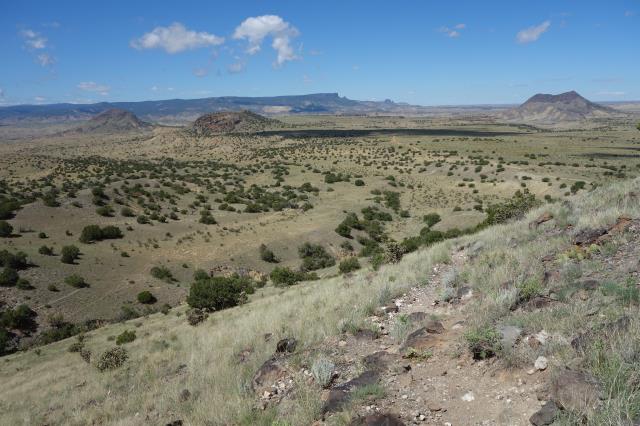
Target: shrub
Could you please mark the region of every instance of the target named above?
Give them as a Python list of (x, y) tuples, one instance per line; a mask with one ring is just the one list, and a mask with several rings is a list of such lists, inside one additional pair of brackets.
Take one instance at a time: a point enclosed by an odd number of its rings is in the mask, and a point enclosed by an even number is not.
[(211, 277), (206, 279), (198, 280), (191, 284), (190, 291), (186, 301), (191, 307), (210, 310), (220, 310), (232, 307), (246, 302), (247, 298), (247, 294), (253, 293), (252, 281), (248, 278), (235, 275), (229, 277)]
[(137, 223), (142, 224), (149, 224), (150, 222), (149, 218), (147, 216), (143, 215), (138, 215), (136, 221), (137, 219)]
[(23, 278), (19, 278), (17, 281), (16, 286), (18, 289), (23, 290), (30, 290), (34, 289), (34, 288), (29, 281)]
[(73, 245), (63, 246), (61, 250), (61, 259), (62, 263), (73, 264), (79, 257), (80, 251), (77, 247)]
[(15, 286), (18, 281), (19, 277), (18, 273), (15, 269), (8, 267), (4, 267), (0, 275), (0, 287), (10, 287)]
[(18, 252), (13, 254), (6, 250), (0, 250), (0, 266), (12, 268), (18, 270), (24, 269), (28, 266), (27, 255), (23, 252)]
[(354, 182), (355, 186), (364, 186), (365, 184), (365, 182), (361, 179), (356, 179)]
[(121, 347), (114, 347), (102, 353), (96, 365), (96, 366), (100, 371), (104, 371), (118, 368), (124, 364), (128, 357), (128, 355), (125, 349)]
[(487, 226), (506, 222), (511, 219), (520, 218), (524, 216), (526, 212), (535, 207), (538, 203), (533, 194), (523, 192), (518, 190), (512, 199), (500, 204), (492, 204), (486, 209), (487, 217), (479, 226), (479, 228)]
[(328, 267), (335, 265), (335, 259), (330, 255), (326, 251), (323, 246), (309, 243), (306, 243), (298, 248), (298, 252), (303, 261), (301, 268), (302, 271), (311, 271)]
[(156, 302), (157, 300), (150, 291), (143, 291), (139, 293), (138, 292), (137, 298), (138, 302), (144, 304), (152, 304)]
[(426, 223), (427, 227), (431, 227), (441, 221), (441, 218), (439, 214), (435, 213), (431, 213), (429, 214), (428, 214), (423, 217), (423, 221)]
[(122, 207), (120, 214), (124, 217), (134, 217), (135, 215), (132, 209), (128, 207)]
[(136, 335), (135, 331), (130, 331), (126, 330), (116, 337), (116, 344), (119, 346), (128, 343), (132, 342), (136, 339)]
[(260, 255), (260, 257), (263, 261), (271, 263), (277, 263), (280, 261), (279, 260), (275, 255), (272, 250), (268, 248), (265, 244), (261, 244), (259, 249)]
[(341, 261), (339, 265), (339, 271), (342, 273), (347, 273), (360, 269), (361, 267), (357, 258), (358, 257), (350, 257)]
[(205, 210), (201, 211), (201, 216), (198, 222), (209, 225), (217, 223), (215, 219), (208, 210)]
[(41, 232), (38, 234), (38, 238), (43, 239), (47, 239), (48, 237), (48, 236), (45, 232)]
[(123, 237), (122, 231), (117, 226), (109, 225), (101, 228), (97, 225), (88, 225), (83, 228), (79, 241), (86, 244), (107, 239), (118, 239)]
[(270, 274), (270, 278), (275, 286), (281, 287), (293, 285), (301, 281), (305, 281), (318, 279), (318, 276), (314, 273), (296, 272), (287, 267), (275, 267)]
[(3, 220), (0, 220), (0, 237), (5, 237), (3, 238), (9, 237), (11, 236), (13, 231), (13, 227), (7, 222)]
[(30, 330), (35, 327), (35, 323), (33, 319), (37, 314), (26, 305), (22, 304), (13, 309), (8, 309), (0, 314), (0, 326), (10, 329)]
[(473, 355), (474, 359), (485, 359), (494, 355), (500, 348), (500, 334), (492, 327), (487, 326), (475, 328), (465, 333), (465, 338), (468, 342), (468, 346)]
[(9, 333), (5, 329), (0, 327), (0, 355), (4, 355), (8, 350), (10, 339)]
[(101, 216), (108, 217), (112, 217), (114, 213), (114, 211), (112, 207), (107, 205), (99, 207), (96, 209), (96, 213)]
[(71, 286), (75, 288), (82, 288), (89, 287), (89, 285), (85, 280), (84, 278), (76, 274), (71, 274), (73, 275), (67, 276), (64, 280), (66, 284)]
[(210, 278), (210, 276), (207, 272), (202, 269), (198, 269), (194, 272), (193, 277), (193, 279), (196, 280), (206, 279)]
[(38, 253), (42, 255), (51, 256), (54, 254), (53, 250), (52, 248), (45, 245), (43, 245), (38, 249)]
[(151, 268), (150, 273), (154, 278), (162, 280), (167, 282), (171, 282), (175, 280), (174, 279), (172, 273), (167, 267), (163, 266), (156, 266)]
[(531, 278), (521, 283), (517, 286), (518, 290), (518, 297), (520, 301), (527, 301), (541, 294), (543, 288), (540, 282), (536, 279)]
[(330, 360), (324, 357), (320, 357), (314, 361), (311, 367), (311, 372), (315, 380), (320, 386), (324, 388), (328, 387), (331, 383), (333, 376), (335, 368), (335, 364)]

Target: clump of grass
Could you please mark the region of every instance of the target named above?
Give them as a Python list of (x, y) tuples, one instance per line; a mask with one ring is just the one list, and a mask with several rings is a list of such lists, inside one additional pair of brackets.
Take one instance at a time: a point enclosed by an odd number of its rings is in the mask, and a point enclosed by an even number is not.
[(329, 359), (325, 357), (318, 357), (313, 363), (311, 367), (311, 372), (315, 380), (320, 386), (324, 388), (330, 385), (333, 378), (333, 374), (335, 369), (335, 364)]

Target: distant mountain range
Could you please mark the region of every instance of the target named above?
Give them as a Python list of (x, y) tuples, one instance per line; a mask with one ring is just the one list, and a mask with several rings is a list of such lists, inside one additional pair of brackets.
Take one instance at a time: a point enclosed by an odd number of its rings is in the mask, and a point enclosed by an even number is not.
[(168, 124), (185, 124), (193, 121), (203, 114), (215, 112), (247, 110), (264, 115), (301, 114), (333, 114), (356, 115), (372, 114), (407, 115), (426, 115), (445, 112), (456, 113), (467, 111), (489, 111), (495, 108), (490, 106), (458, 107), (425, 107), (393, 102), (389, 100), (381, 101), (359, 101), (340, 96), (336, 93), (319, 93), (304, 95), (265, 97), (217, 97), (187, 100), (183, 99), (131, 102), (107, 102), (92, 104), (76, 104), (20, 105), (0, 107), (0, 123), (8, 124), (23, 121), (49, 121), (53, 122), (75, 120), (86, 120), (106, 110), (115, 108), (130, 111), (144, 121)]
[(591, 102), (574, 91), (568, 92), (556, 95), (546, 94), (537, 94), (533, 96), (520, 106), (506, 111), (497, 116), (502, 119), (519, 122), (550, 123), (556, 123), (577, 121), (598, 118), (605, 118), (623, 116), (624, 113), (616, 109)]

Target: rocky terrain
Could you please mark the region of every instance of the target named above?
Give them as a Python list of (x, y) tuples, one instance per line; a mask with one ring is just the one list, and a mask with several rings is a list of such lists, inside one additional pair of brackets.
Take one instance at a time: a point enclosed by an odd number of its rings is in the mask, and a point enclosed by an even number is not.
[(125, 133), (133, 131), (142, 131), (151, 129), (152, 125), (142, 121), (134, 114), (125, 110), (115, 108), (106, 110), (96, 115), (87, 121), (72, 129), (65, 132), (67, 134), (71, 133), (78, 134), (104, 133), (108, 134), (117, 133)]
[(226, 112), (217, 112), (204, 115), (195, 120), (189, 131), (195, 136), (208, 136), (226, 133), (235, 133), (254, 132), (272, 128), (284, 127), (283, 123), (277, 120), (264, 117), (249, 111), (245, 111), (235, 112), (230, 111)]
[(525, 103), (515, 108), (500, 113), (499, 117), (506, 120), (523, 122), (544, 123), (558, 123), (570, 121), (578, 121), (597, 118), (602, 118), (619, 117), (625, 115), (622, 112), (610, 107), (597, 104), (586, 99), (574, 91), (568, 92), (556, 95), (544, 94), (537, 94), (528, 99)]

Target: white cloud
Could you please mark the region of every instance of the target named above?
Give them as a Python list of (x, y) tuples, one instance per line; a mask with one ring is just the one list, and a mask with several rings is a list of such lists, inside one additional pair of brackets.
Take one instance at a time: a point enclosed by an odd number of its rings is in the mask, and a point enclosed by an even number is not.
[(31, 29), (21, 30), (20, 35), (24, 38), (26, 47), (30, 49), (45, 49), (47, 46), (47, 39)]
[(199, 67), (201, 68), (196, 68), (192, 71), (195, 76), (200, 77), (206, 77), (204, 76), (208, 75), (208, 70), (205, 68)]
[(519, 43), (523, 44), (533, 42), (538, 40), (540, 36), (544, 33), (549, 29), (551, 25), (551, 21), (545, 21), (539, 25), (526, 28), (517, 33), (516, 38)]
[(241, 61), (239, 61), (228, 65), (227, 67), (227, 71), (232, 74), (237, 74), (243, 72), (247, 64)]
[(168, 53), (173, 54), (187, 50), (191, 50), (204, 47), (220, 45), (224, 43), (224, 38), (205, 32), (197, 32), (192, 30), (188, 30), (183, 24), (176, 22), (167, 27), (157, 27), (150, 32), (145, 34), (139, 38), (131, 41), (130, 46), (138, 50), (159, 48), (163, 49)]
[(447, 35), (448, 37), (452, 38), (456, 38), (460, 36), (461, 34), (460, 30), (461, 31), (465, 29), (467, 25), (463, 23), (459, 23), (452, 28), (446, 27), (442, 27), (437, 30)]
[(54, 57), (47, 53), (41, 53), (36, 56), (36, 59), (39, 64), (43, 66), (50, 66), (55, 64), (56, 60)]
[(272, 47), (277, 53), (277, 57), (275, 65), (282, 66), (285, 62), (293, 60), (297, 58), (291, 45), (291, 40), (299, 35), (299, 31), (289, 23), (285, 21), (280, 17), (275, 15), (265, 15), (261, 16), (248, 18), (239, 25), (235, 30), (233, 36), (234, 39), (246, 39), (249, 43), (247, 52), (252, 55), (260, 51), (264, 39), (268, 37), (272, 38)]
[(101, 95), (105, 96), (109, 94), (110, 88), (109, 86), (100, 84), (90, 81), (88, 82), (82, 82), (77, 85), (77, 89), (78, 88), (84, 91), (91, 92), (99, 93)]
[(626, 92), (622, 91), (600, 91), (602, 92), (598, 92), (597, 95), (604, 96), (622, 96), (626, 95)]
[(47, 98), (40, 96), (36, 96), (34, 99), (36, 102), (41, 103), (47, 100), (45, 99)]

